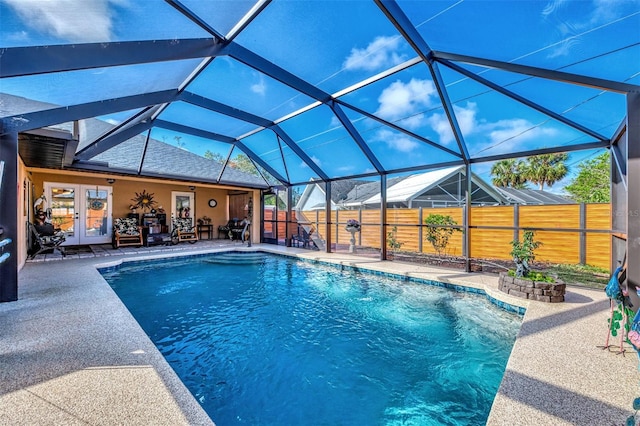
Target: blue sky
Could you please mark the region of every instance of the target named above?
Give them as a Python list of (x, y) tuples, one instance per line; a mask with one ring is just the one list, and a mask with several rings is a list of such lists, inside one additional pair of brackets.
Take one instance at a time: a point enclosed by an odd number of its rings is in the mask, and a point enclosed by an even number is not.
[[(480, 1), (397, 1), (432, 50), (463, 54), (640, 84), (640, 0)], [(274, 0), (234, 41), (332, 95), (416, 58), (416, 53), (372, 1), (316, 1)], [(52, 44), (209, 37), (206, 33), (162, 0), (101, 0), (0, 0), (0, 47), (31, 46)], [(590, 142), (593, 138), (554, 120), (444, 66), (438, 66), (471, 156), (478, 156)], [(185, 80), (200, 61), (190, 60), (0, 80), (0, 91), (63, 105), (175, 87)], [(454, 151), (458, 150), (429, 69), (422, 63), (413, 63), (400, 71), (339, 97), (344, 101)], [(274, 121), (306, 108), (314, 100), (230, 57), (219, 57), (188, 86), (188, 90)], [(625, 103), (622, 95), (461, 64), (481, 76), (608, 137), (615, 131), (624, 115)], [(329, 108), (321, 105), (280, 124), (331, 178), (375, 170)], [(346, 107), (345, 113), (384, 167), (392, 169), (448, 161), (452, 157), (407, 134), (398, 132)], [(173, 104), (160, 118), (210, 130), (233, 137), (245, 135), (253, 126), (184, 104)], [(222, 35), (227, 35), (242, 16), (252, 7), (252, 1), (182, 1)], [(292, 151), (285, 148), (286, 162), (278, 161), (280, 149), (272, 132), (252, 136), (247, 142), (280, 172), (299, 182), (314, 175)], [(155, 129), (153, 137), (170, 142), (179, 140), (184, 148), (201, 155), (208, 150), (227, 156), (229, 146)], [(598, 153), (578, 152), (570, 155), (570, 165)], [(474, 166), (475, 172), (488, 179), (489, 163)], [(130, 112), (102, 118), (116, 122), (126, 119)], [(557, 193), (570, 179), (566, 179), (551, 188)]]

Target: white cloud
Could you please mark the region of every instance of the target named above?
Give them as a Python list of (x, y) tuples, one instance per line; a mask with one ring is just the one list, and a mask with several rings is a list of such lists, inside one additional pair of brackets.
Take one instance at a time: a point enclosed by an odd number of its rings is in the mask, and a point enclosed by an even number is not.
[[(321, 163), (320, 159), (315, 156), (310, 156), (311, 160), (318, 166), (321, 167), (322, 163)], [(300, 163), (301, 168), (309, 168), (309, 167), (304, 161)]]
[(26, 25), (37, 31), (45, 31), (58, 38), (74, 43), (108, 41), (112, 40), (112, 28), (113, 24), (110, 7), (110, 3), (124, 4), (120, 1), (106, 0), (59, 0), (53, 1), (31, 0), (4, 0), (8, 5), (14, 9)]
[(439, 142), (445, 145), (447, 145), (454, 141), (454, 136), (449, 123), (447, 119), (444, 114), (433, 114), (428, 118), (427, 122), (431, 127), (439, 136)]
[(360, 70), (373, 71), (391, 67), (400, 63), (406, 58), (396, 52), (400, 44), (400, 37), (392, 37), (378, 36), (364, 49), (352, 48), (350, 54), (345, 60), (342, 67), (347, 70)]
[(12, 41), (15, 42), (23, 42), (29, 39), (29, 34), (25, 31), (19, 31), (12, 33), (7, 36), (7, 39)]
[[(477, 154), (481, 152), (485, 154), (495, 154), (513, 151), (520, 151), (528, 149), (522, 144), (535, 140), (541, 140), (554, 137), (559, 132), (555, 129), (537, 126), (528, 120), (521, 118), (506, 119), (493, 122), (477, 119), (478, 108), (476, 103), (469, 102), (464, 106), (454, 106), (454, 110), (458, 124), (463, 136), (467, 141), (480, 135), (484, 142), (473, 144), (472, 154)], [(446, 116), (442, 114), (432, 114), (427, 120), (432, 128), (439, 136), (439, 142), (446, 145), (452, 144), (455, 139)]]
[(267, 86), (266, 88), (266, 83), (263, 75), (259, 74), (258, 82), (251, 85), (250, 88), (251, 91), (262, 96), (266, 95)]
[[(476, 119), (477, 111), (477, 103), (469, 102), (463, 107), (454, 105), (454, 110), (458, 125), (463, 135), (468, 135), (474, 133), (478, 126), (478, 120)], [(437, 113), (430, 116), (427, 120), (435, 132), (438, 133), (440, 143), (448, 145), (454, 142), (455, 138), (449, 122), (445, 114), (443, 113)]]
[(437, 94), (434, 83), (429, 80), (423, 80), (412, 78), (407, 84), (399, 80), (395, 81), (382, 91), (378, 99), (379, 105), (376, 114), (382, 118), (392, 121), (403, 119), (403, 124), (410, 128), (418, 128), (422, 123), (423, 116), (419, 111), (432, 105), (433, 101)]
[(381, 141), (385, 143), (392, 149), (402, 152), (408, 153), (414, 150), (418, 145), (417, 141), (403, 134), (384, 129), (377, 131), (375, 138), (376, 141)]

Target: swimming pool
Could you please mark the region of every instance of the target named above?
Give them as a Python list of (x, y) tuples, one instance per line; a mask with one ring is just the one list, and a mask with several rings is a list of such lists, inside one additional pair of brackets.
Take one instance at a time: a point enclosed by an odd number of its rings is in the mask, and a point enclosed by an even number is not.
[(258, 253), (223, 254), (131, 264), (102, 273), (210, 417), (219, 425), (240, 424), (290, 425), (297, 424), (357, 425), (370, 424), (468, 425), (485, 423), (522, 318), (490, 303), (485, 297), (412, 282)]

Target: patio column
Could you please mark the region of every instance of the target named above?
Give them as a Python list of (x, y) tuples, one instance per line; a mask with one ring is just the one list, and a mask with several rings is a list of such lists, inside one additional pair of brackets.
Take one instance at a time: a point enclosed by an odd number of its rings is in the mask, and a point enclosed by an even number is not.
[(332, 240), (331, 236), (332, 220), (332, 207), (331, 182), (325, 181), (325, 235), (326, 242), (325, 245), (325, 250), (327, 253), (331, 253), (331, 248)]
[(381, 221), (381, 230), (380, 241), (381, 247), (380, 256), (380, 260), (387, 260), (387, 232), (386, 234), (387, 224), (386, 220), (387, 214), (387, 175), (380, 175), (380, 183), (381, 205), (380, 209)]
[(469, 224), (470, 225), (471, 202), (472, 192), (471, 166), (468, 162), (465, 166), (466, 183), (465, 188), (465, 204), (463, 210), (464, 215), (463, 220), (463, 242), (465, 261), (465, 272), (471, 272), (470, 249), (471, 240)]
[(640, 288), (640, 237), (640, 93), (627, 93), (627, 190), (626, 194), (627, 200), (627, 238), (626, 242), (627, 254), (627, 281), (631, 289)]
[(16, 132), (5, 133), (5, 128), (3, 123), (0, 138), (0, 278), (0, 302), (16, 301), (18, 297), (18, 255), (17, 245), (18, 229), (18, 138)]

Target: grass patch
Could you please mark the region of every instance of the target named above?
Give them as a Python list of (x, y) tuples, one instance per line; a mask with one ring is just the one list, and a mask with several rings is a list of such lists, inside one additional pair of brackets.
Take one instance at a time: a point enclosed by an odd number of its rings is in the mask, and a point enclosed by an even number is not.
[(599, 289), (604, 289), (609, 281), (609, 271), (603, 268), (589, 265), (569, 264), (552, 264), (545, 267), (545, 272), (556, 275), (567, 284), (576, 285)]

